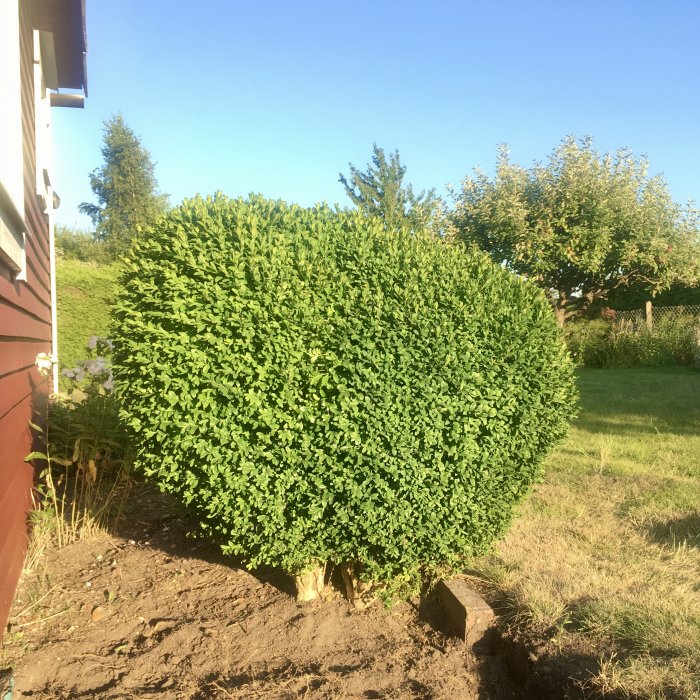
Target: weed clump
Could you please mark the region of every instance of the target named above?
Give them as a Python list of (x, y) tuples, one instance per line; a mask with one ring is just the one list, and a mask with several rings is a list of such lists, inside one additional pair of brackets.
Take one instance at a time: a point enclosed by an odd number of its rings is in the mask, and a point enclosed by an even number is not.
[(567, 343), (574, 357), (581, 366), (595, 368), (623, 368), (674, 365), (700, 365), (700, 320), (692, 315), (663, 318), (655, 324), (652, 332), (645, 327), (626, 322), (611, 322), (603, 320), (573, 322), (566, 330)]

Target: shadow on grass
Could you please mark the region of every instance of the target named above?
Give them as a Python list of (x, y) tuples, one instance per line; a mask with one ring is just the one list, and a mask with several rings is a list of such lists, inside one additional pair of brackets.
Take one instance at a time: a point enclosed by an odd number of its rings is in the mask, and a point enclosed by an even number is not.
[(646, 527), (646, 535), (653, 542), (658, 544), (676, 546), (683, 545), (695, 548), (700, 549), (700, 510), (693, 513), (664, 520), (652, 523)]
[[(601, 655), (611, 650), (595, 645), (587, 636), (574, 632), (565, 634), (559, 628), (517, 624), (513, 601), (507, 602), (505, 597), (498, 602), (512, 613), (502, 609), (495, 642), (488, 653), (482, 653), (472, 658), (472, 663), (479, 676), (478, 700), (586, 700), (604, 696), (590, 682), (601, 670)], [(446, 637), (452, 635), (437, 594), (433, 591), (422, 596), (416, 608), (421, 620)], [(613, 700), (630, 699), (622, 694), (607, 693), (604, 697)], [(583, 597), (576, 605), (584, 607), (590, 600)], [(465, 654), (470, 654), (465, 646)], [(507, 619), (514, 625), (509, 626)]]
[(591, 434), (614, 435), (633, 438), (643, 436), (669, 435), (686, 436), (690, 437), (700, 435), (699, 423), (700, 419), (670, 421), (666, 419), (653, 419), (645, 422), (637, 421), (619, 421), (619, 413), (611, 411), (610, 416), (615, 416), (616, 420), (610, 420), (597, 409), (597, 413), (592, 415), (590, 411), (573, 423), (575, 427)]
[(686, 367), (653, 368), (618, 370), (579, 370), (578, 383), (581, 394), (581, 409), (574, 425), (579, 429), (593, 433), (609, 433), (633, 436), (662, 433), (682, 435), (700, 435), (700, 370)]
[(616, 435), (635, 438), (662, 435), (672, 435), (692, 437), (700, 435), (700, 405), (694, 413), (690, 411), (682, 417), (671, 418), (668, 413), (664, 413), (663, 407), (659, 408), (658, 414), (654, 414), (653, 402), (649, 401), (649, 409), (640, 409), (640, 413), (630, 416), (628, 420), (624, 420), (624, 415), (619, 411), (611, 409), (607, 414), (603, 412), (604, 407), (598, 405), (595, 409), (587, 410), (572, 424), (577, 428), (592, 434)]

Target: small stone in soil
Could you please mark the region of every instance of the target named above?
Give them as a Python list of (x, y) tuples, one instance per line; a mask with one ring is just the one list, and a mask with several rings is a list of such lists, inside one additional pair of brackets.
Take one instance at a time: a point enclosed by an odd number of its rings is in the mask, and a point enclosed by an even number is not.
[(96, 606), (91, 613), (91, 618), (92, 622), (99, 622), (106, 617), (106, 610), (101, 606)]

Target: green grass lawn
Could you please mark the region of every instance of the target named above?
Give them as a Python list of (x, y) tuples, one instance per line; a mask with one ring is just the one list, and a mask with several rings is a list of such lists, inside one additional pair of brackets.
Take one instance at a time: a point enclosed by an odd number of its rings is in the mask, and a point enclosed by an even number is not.
[(110, 308), (116, 294), (119, 270), (117, 264), (101, 264), (64, 259), (57, 259), (57, 303), (59, 358), (62, 367), (73, 367), (77, 361), (86, 358), (86, 342), (91, 335), (105, 336), (108, 334)]
[(494, 555), (481, 561), (481, 572), (494, 582), (522, 623), (560, 630), (563, 650), (569, 634), (590, 641), (591, 650), (608, 650), (600, 654), (598, 675), (590, 681), (601, 691), (618, 691), (629, 697), (700, 699), (700, 370), (675, 366), (671, 368), (580, 371), (581, 410), (566, 442), (548, 459), (545, 477), (520, 509), (520, 515)]

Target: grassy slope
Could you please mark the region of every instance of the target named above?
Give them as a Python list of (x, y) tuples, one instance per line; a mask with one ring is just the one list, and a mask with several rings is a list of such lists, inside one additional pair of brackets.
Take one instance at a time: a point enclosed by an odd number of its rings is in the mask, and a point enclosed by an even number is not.
[(588, 634), (593, 650), (604, 640), (618, 651), (616, 659), (601, 659), (601, 673), (593, 682), (602, 690), (622, 690), (626, 695), (650, 698), (700, 698), (700, 396), (700, 371), (688, 368), (624, 370), (584, 370), (579, 374), (582, 408), (567, 441), (550, 457), (544, 482), (537, 487), (495, 556), (483, 562), (483, 571), (495, 580), (524, 618), (534, 623)]
[(62, 367), (72, 367), (77, 361), (86, 358), (86, 341), (92, 335), (108, 335), (109, 309), (117, 289), (118, 266), (114, 264), (104, 265), (73, 260), (59, 259), (57, 263), (57, 307), (59, 342), (59, 354)]

